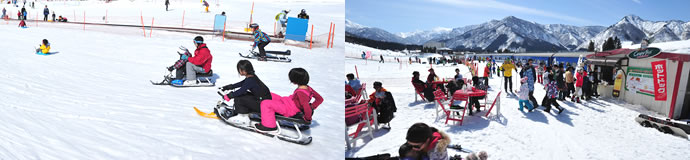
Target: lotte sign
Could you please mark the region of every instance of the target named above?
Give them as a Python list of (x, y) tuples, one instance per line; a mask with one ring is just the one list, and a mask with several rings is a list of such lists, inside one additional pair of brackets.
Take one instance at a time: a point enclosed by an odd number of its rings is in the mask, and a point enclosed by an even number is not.
[(667, 98), (667, 92), (666, 88), (667, 80), (666, 74), (667, 70), (666, 65), (666, 60), (659, 60), (661, 61), (657, 61), (651, 62), (652, 66), (653, 74), (654, 88), (655, 100), (658, 101), (665, 101)]

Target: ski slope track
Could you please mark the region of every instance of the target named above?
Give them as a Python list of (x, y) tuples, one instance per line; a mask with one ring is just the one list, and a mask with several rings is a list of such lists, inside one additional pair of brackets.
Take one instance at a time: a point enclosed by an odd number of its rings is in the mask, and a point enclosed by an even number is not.
[[(216, 87), (181, 88), (151, 85), (149, 80), (160, 81), (167, 72), (166, 67), (171, 66), (179, 57), (176, 52), (180, 45), (192, 49), (194, 34), (160, 31), (154, 30), (153, 37), (143, 37), (140, 29), (125, 27), (87, 27), (86, 31), (70, 25), (39, 23), (24, 30), (0, 20), (0, 57), (0, 79), (4, 81), (0, 86), (0, 107), (3, 111), (0, 115), (0, 159), (295, 159), (299, 158), (318, 159), (341, 159), (344, 151), (333, 144), (342, 144), (343, 115), (341, 90), (331, 89), (342, 84), (342, 67), (343, 39), (335, 38), (335, 48), (315, 48), (311, 50), (277, 43), (268, 44), (267, 50), (292, 50), (292, 63), (283, 63), (251, 61), (259, 78), (276, 94), (287, 96), (297, 87), (289, 82), (288, 72), (291, 68), (302, 67), (310, 73), (310, 85), (325, 98), (324, 103), (315, 111), (311, 128), (306, 132), (314, 138), (310, 145), (299, 145), (235, 128), (216, 120), (202, 117), (196, 114), (193, 107), (197, 107), (206, 112), (212, 112), (217, 101), (221, 99), (216, 92), (217, 87), (242, 81), (236, 70), (236, 63), (242, 59), (237, 52), (248, 53), (253, 42), (233, 40), (222, 41), (219, 37), (203, 36), (213, 56), (212, 70), (218, 75)], [(324, 26), (318, 31), (327, 33), (327, 26), (332, 21), (343, 27), (344, 17), (344, 2), (280, 2), (286, 7), (298, 12), (302, 8), (306, 8), (316, 26)], [(280, 9), (270, 1), (257, 1), (253, 17), (268, 24)], [(35, 54), (33, 50), (43, 39), (48, 39), (52, 47), (51, 51), (60, 53), (44, 56)], [(89, 1), (76, 5), (65, 5), (63, 9), (82, 8), (95, 9), (96, 2)], [(145, 7), (154, 2), (115, 1), (112, 5), (126, 6), (131, 3)], [(212, 16), (198, 13), (201, 18), (204, 23), (212, 23)], [(133, 15), (122, 14), (122, 19), (139, 18), (139, 14)], [(188, 9), (186, 21), (196, 21)], [(164, 11), (163, 1), (158, 1), (157, 9)], [(49, 4), (50, 9), (61, 10), (59, 6)], [(157, 12), (156, 23), (164, 12)], [(344, 37), (342, 32), (337, 32), (335, 37)], [(221, 6), (233, 6), (229, 1)], [(111, 8), (109, 15), (118, 11)], [(17, 10), (8, 8), (8, 14)]]

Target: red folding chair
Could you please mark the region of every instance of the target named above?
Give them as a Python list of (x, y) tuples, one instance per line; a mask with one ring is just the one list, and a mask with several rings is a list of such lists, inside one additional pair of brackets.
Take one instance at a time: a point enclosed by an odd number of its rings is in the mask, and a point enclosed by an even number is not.
[[(462, 96), (464, 97), (453, 97), (453, 98), (450, 102), (451, 105), (453, 101), (464, 101), (466, 106), (462, 109), (449, 109), (451, 108), (446, 109), (445, 105), (443, 103), (444, 101), (448, 101), (448, 99), (444, 93), (440, 90), (436, 90), (435, 92), (434, 90), (435, 99), (438, 105), (444, 113), (446, 116), (445, 124), (447, 124), (449, 120), (454, 121), (459, 121), (461, 126), (464, 119), (465, 110), (466, 110), (468, 102), (468, 97)], [(462, 110), (462, 114), (458, 115), (454, 115), (453, 113), (460, 113)], [(438, 117), (438, 111), (437, 113), (437, 119)], [(461, 117), (456, 117), (459, 116)]]
[(425, 98), (421, 92), (423, 91), (424, 87), (423, 85), (416, 84), (412, 83), (414, 87), (416, 93), (415, 97), (415, 101), (417, 101), (417, 95), (424, 101), (426, 101)]
[(366, 83), (362, 83), (362, 84), (361, 88), (357, 91), (355, 92), (358, 94), (354, 95), (353, 96), (353, 97), (349, 99), (346, 99), (345, 102), (346, 105), (351, 104), (356, 104), (360, 102), (360, 100), (366, 100), (366, 96), (365, 90), (366, 92), (365, 86), (366, 88)]
[[(349, 107), (345, 109), (345, 118), (356, 117), (360, 117), (360, 121), (354, 124), (350, 125), (346, 125), (345, 129), (346, 141), (348, 150), (354, 145), (357, 139), (361, 139), (367, 135), (374, 139), (373, 134), (374, 130), (371, 125), (372, 121), (369, 113), (370, 109), (367, 103), (363, 103), (355, 106)], [(356, 125), (357, 125), (357, 129), (353, 133), (349, 133), (349, 128)], [(367, 133), (362, 133), (363, 126), (368, 128)]]
[(491, 104), (491, 106), (487, 112), (485, 116), (486, 117), (488, 117), (489, 114), (497, 102), (498, 102), (499, 107), (500, 109), (500, 96), (502, 92), (503, 91), (499, 91), (499, 92), (496, 96), (496, 97)]

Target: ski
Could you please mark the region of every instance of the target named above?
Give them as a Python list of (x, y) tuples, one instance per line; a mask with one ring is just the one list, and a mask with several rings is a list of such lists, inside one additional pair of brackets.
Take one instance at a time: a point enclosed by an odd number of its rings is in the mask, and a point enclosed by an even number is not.
[(467, 153), (471, 153), (472, 151), (465, 148), (462, 148), (460, 144), (450, 144), (446, 147), (448, 148), (457, 150), (463, 152)]
[[(281, 140), (297, 144), (305, 145), (310, 144), (312, 140), (312, 136), (304, 136), (299, 129), (298, 131), (297, 129), (298, 137), (292, 137), (281, 134), (282, 130), (280, 126), (278, 128), (278, 133), (274, 134), (261, 132), (259, 131), (255, 128), (252, 126), (257, 122), (251, 123), (253, 125), (247, 126), (242, 126), (231, 123), (219, 118), (219, 120), (228, 125), (248, 131), (271, 137), (275, 137)], [(214, 109), (214, 114), (218, 115), (217, 110), (218, 109)]]
[[(278, 120), (278, 124), (281, 126), (289, 129), (294, 130), (298, 129), (302, 131), (310, 129), (310, 126), (308, 125), (304, 125), (296, 124), (292, 122), (283, 120)], [(219, 119), (215, 113), (216, 112), (212, 112), (208, 113), (202, 111), (196, 107), (194, 107), (195, 110), (198, 115), (206, 118), (217, 119)], [(260, 116), (257, 114), (250, 114), (250, 120), (256, 122), (261, 122)], [(295, 128), (295, 126), (296, 125), (299, 127)]]
[[(277, 51), (267, 51), (266, 55), (266, 59), (267, 61), (284, 62), (291, 62), (291, 59), (288, 57), (286, 56), (290, 55), (290, 51), (289, 50), (285, 52)], [(246, 55), (239, 53), (240, 56), (244, 58), (253, 59), (258, 59), (258, 52), (252, 51), (248, 51), (251, 53)]]

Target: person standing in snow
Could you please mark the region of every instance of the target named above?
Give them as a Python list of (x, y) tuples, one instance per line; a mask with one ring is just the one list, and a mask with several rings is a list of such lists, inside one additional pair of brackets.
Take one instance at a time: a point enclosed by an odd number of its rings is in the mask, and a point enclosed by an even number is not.
[[(270, 100), (272, 97), (269, 89), (257, 76), (250, 61), (246, 60), (240, 60), (237, 64), (237, 71), (240, 76), (244, 76), (246, 78), (240, 82), (220, 87), (221, 92), (219, 92), (225, 101), (229, 101), (234, 98), (234, 112), (227, 108), (222, 108), (218, 111), (220, 118), (224, 119), (224, 120), (237, 125), (246, 126), (250, 125), (249, 113), (261, 113), (261, 102), (265, 100)], [(238, 89), (227, 94), (222, 94), (226, 91), (236, 89), (237, 87)], [(237, 113), (237, 115), (233, 115), (233, 113)]]
[(309, 19), (309, 15), (307, 14), (305, 9), (302, 9), (300, 13), (298, 14), (298, 18), (303, 19)]
[(529, 99), (533, 104), (536, 107), (534, 108), (538, 108), (539, 105), (536, 99), (533, 95), (534, 91), (534, 84), (536, 80), (536, 73), (533, 64), (532, 66), (533, 61), (532, 59), (528, 59), (527, 63), (524, 65), (522, 70), (523, 72), (521, 76), (522, 77), (527, 77), (527, 83), (529, 87)]
[[(166, 11), (168, 11), (168, 7), (170, 4), (169, 0), (165, 0)], [(208, 13), (208, 8), (207, 11)]]
[(26, 20), (27, 13), (25, 8), (23, 5), (21, 9), (21, 15), (20, 13), (21, 18), (19, 19), (23, 20)]
[(448, 154), (447, 147), (451, 142), (450, 137), (445, 133), (435, 128), (429, 126), (423, 123), (415, 123), (408, 129), (406, 137), (406, 144), (412, 147), (412, 150), (428, 156), (428, 160), (449, 160)]
[(48, 7), (47, 9), (47, 5), (46, 4), (43, 12), (44, 16), (44, 21), (48, 21), (48, 16), (50, 13)]
[(253, 46), (252, 50), (253, 50), (258, 47), (259, 49), (259, 55), (258, 60), (261, 61), (266, 61), (266, 53), (264, 47), (268, 45), (271, 41), (270, 37), (259, 29), (259, 25), (253, 22), (250, 26), (251, 30), (252, 29), (254, 40)]
[(6, 10), (3, 6), (2, 12), (2, 16), (0, 18), (4, 19), (6, 16)]
[(208, 12), (209, 12), (209, 6), (210, 6), (206, 0), (203, 0), (203, 6), (205, 6), (205, 11)]
[(503, 72), (504, 80), (504, 87), (506, 91), (507, 94), (509, 90), (510, 91), (512, 92), (513, 88), (512, 90), (513, 83), (512, 85), (512, 70), (515, 70), (517, 73), (517, 70), (510, 59), (507, 59), (501, 67)]
[(176, 80), (182, 80), (184, 77), (184, 85), (192, 85), (198, 83), (196, 75), (198, 73), (208, 73), (211, 69), (211, 65), (213, 58), (209, 50), (206, 45), (203, 41), (203, 37), (198, 36), (193, 39), (196, 48), (192, 57), (188, 57), (187, 55), (184, 55), (180, 58), (188, 61), (182, 68), (186, 69), (177, 69), (176, 74)]
[(385, 63), (383, 56), (384, 55), (380, 55), (380, 59), (379, 63)]
[(575, 88), (576, 88), (573, 96), (571, 100), (575, 102), (580, 103), (580, 97), (584, 94), (580, 94), (582, 93), (582, 89), (584, 82), (585, 77), (587, 76), (586, 72), (585, 71), (584, 73), (582, 69), (578, 69), (577, 73), (575, 75)]
[(564, 79), (564, 72), (563, 67), (557, 64), (554, 64), (553, 67), (553, 77), (557, 84), (557, 86), (559, 90), (558, 98), (557, 99), (562, 101), (565, 100), (566, 95), (567, 91), (567, 86)]
[(55, 22), (56, 18), (56, 16), (53, 10), (52, 15), (52, 22)]
[[(260, 105), (261, 107), (261, 124), (254, 124), (258, 131), (263, 132), (270, 132), (277, 133), (277, 128), (275, 116), (277, 113), (286, 117), (291, 117), (301, 112), (304, 113), (302, 119), (307, 122), (311, 122), (312, 118), (313, 112), (323, 102), (323, 98), (314, 89), (307, 85), (309, 81), (309, 76), (307, 71), (302, 68), (294, 68), (289, 71), (288, 76), (291, 83), (298, 85), (293, 94), (287, 97), (282, 97), (271, 92), (271, 99), (262, 101)], [(312, 103), (311, 103), (312, 97), (316, 100)]]
[[(168, 7), (170, 4), (170, 0), (165, 0), (165, 11), (168, 11)], [(207, 11), (208, 13), (208, 8)]]
[[(570, 97), (570, 94), (575, 91), (574, 81), (574, 77), (572, 71), (573, 73), (573, 67), (568, 66), (567, 70), (565, 73), (565, 80), (567, 88), (565, 95), (565, 97)], [(572, 101), (575, 102), (575, 100), (571, 98)]]
[(279, 28), (279, 36), (282, 37), (284, 36), (286, 30), (287, 24), (287, 14), (291, 11), (288, 9), (284, 10), (283, 10), (275, 16), (275, 20), (279, 23), (281, 28)]
[(521, 111), (525, 111), (522, 109), (525, 108), (525, 105), (528, 110), (528, 112), (531, 112), (534, 108), (534, 107), (529, 101), (529, 86), (527, 82), (528, 81), (528, 77), (523, 77), (520, 82), (521, 82), (521, 84), (520, 89), (515, 91), (518, 95), (519, 103), (519, 108), (517, 108)]
[(546, 101), (541, 104), (547, 109), (544, 109), (545, 112), (550, 112), (551, 106), (552, 105), (553, 105), (559, 110), (558, 113), (559, 115), (563, 110), (563, 108), (561, 108), (556, 99), (558, 97), (558, 93), (557, 82), (554, 81), (553, 76), (547, 76), (548, 80), (545, 87), (548, 89), (546, 89), (546, 93), (545, 95)]

